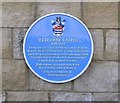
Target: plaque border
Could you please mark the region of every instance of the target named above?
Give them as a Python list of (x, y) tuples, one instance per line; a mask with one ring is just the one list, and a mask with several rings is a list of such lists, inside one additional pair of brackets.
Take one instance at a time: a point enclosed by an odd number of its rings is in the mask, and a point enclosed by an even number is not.
[[(84, 21), (82, 21), (76, 17), (72, 15), (65, 13), (58, 12), (56, 13), (52, 13), (42, 16), (33, 22), (32, 24), (28, 29), (25, 35), (23, 43), (23, 56), (27, 65), (32, 72), (38, 77), (41, 79), (51, 83), (64, 83), (69, 82), (79, 77), (86, 71), (90, 64), (92, 60), (94, 50), (94, 46), (92, 36), (88, 28), (83, 22)], [(92, 46), (92, 49), (90, 57), (88, 62), (84, 69), (77, 75), (74, 77), (70, 79), (62, 81), (54, 81), (46, 79), (36, 73), (29, 64), (26, 58), (25, 49), (25, 42), (28, 34), (32, 27), (39, 21), (48, 16), (54, 15), (58, 14), (68, 16), (73, 18), (78, 21), (84, 26), (88, 33), (89, 34)]]

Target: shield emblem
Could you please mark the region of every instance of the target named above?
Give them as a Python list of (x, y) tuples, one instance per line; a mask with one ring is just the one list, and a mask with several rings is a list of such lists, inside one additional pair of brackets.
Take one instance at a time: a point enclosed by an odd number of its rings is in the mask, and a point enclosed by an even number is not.
[(65, 22), (65, 20), (61, 20), (61, 17), (56, 17), (56, 21), (52, 20), (52, 24), (53, 34), (58, 37), (63, 35), (64, 28)]

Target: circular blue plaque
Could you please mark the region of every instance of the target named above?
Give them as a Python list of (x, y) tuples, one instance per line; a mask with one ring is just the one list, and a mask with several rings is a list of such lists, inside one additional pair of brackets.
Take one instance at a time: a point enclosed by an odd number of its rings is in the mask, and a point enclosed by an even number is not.
[(25, 36), (23, 46), (23, 52), (25, 60), (28, 66), (32, 72), (40, 78), (46, 81), (53, 83), (64, 83), (72, 80), (75, 79), (81, 75), (88, 67), (91, 61), (93, 54), (93, 41), (91, 35), (91, 34), (88, 29), (82, 21), (71, 15), (63, 13), (54, 13), (47, 15), (40, 18), (33, 23), (28, 30)]

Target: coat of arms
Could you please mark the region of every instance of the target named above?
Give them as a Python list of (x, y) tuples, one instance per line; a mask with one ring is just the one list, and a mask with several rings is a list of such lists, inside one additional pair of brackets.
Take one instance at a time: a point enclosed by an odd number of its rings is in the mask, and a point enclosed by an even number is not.
[(56, 17), (56, 21), (52, 20), (52, 24), (53, 34), (58, 37), (63, 35), (64, 27), (66, 21), (62, 19), (60, 18), (62, 17)]

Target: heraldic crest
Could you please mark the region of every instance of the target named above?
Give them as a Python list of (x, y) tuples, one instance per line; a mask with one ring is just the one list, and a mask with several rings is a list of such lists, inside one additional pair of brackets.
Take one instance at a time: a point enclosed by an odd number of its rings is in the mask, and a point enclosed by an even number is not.
[(52, 20), (52, 24), (53, 34), (58, 37), (63, 35), (64, 27), (66, 21), (62, 19), (60, 18), (62, 17), (56, 17), (56, 21)]

